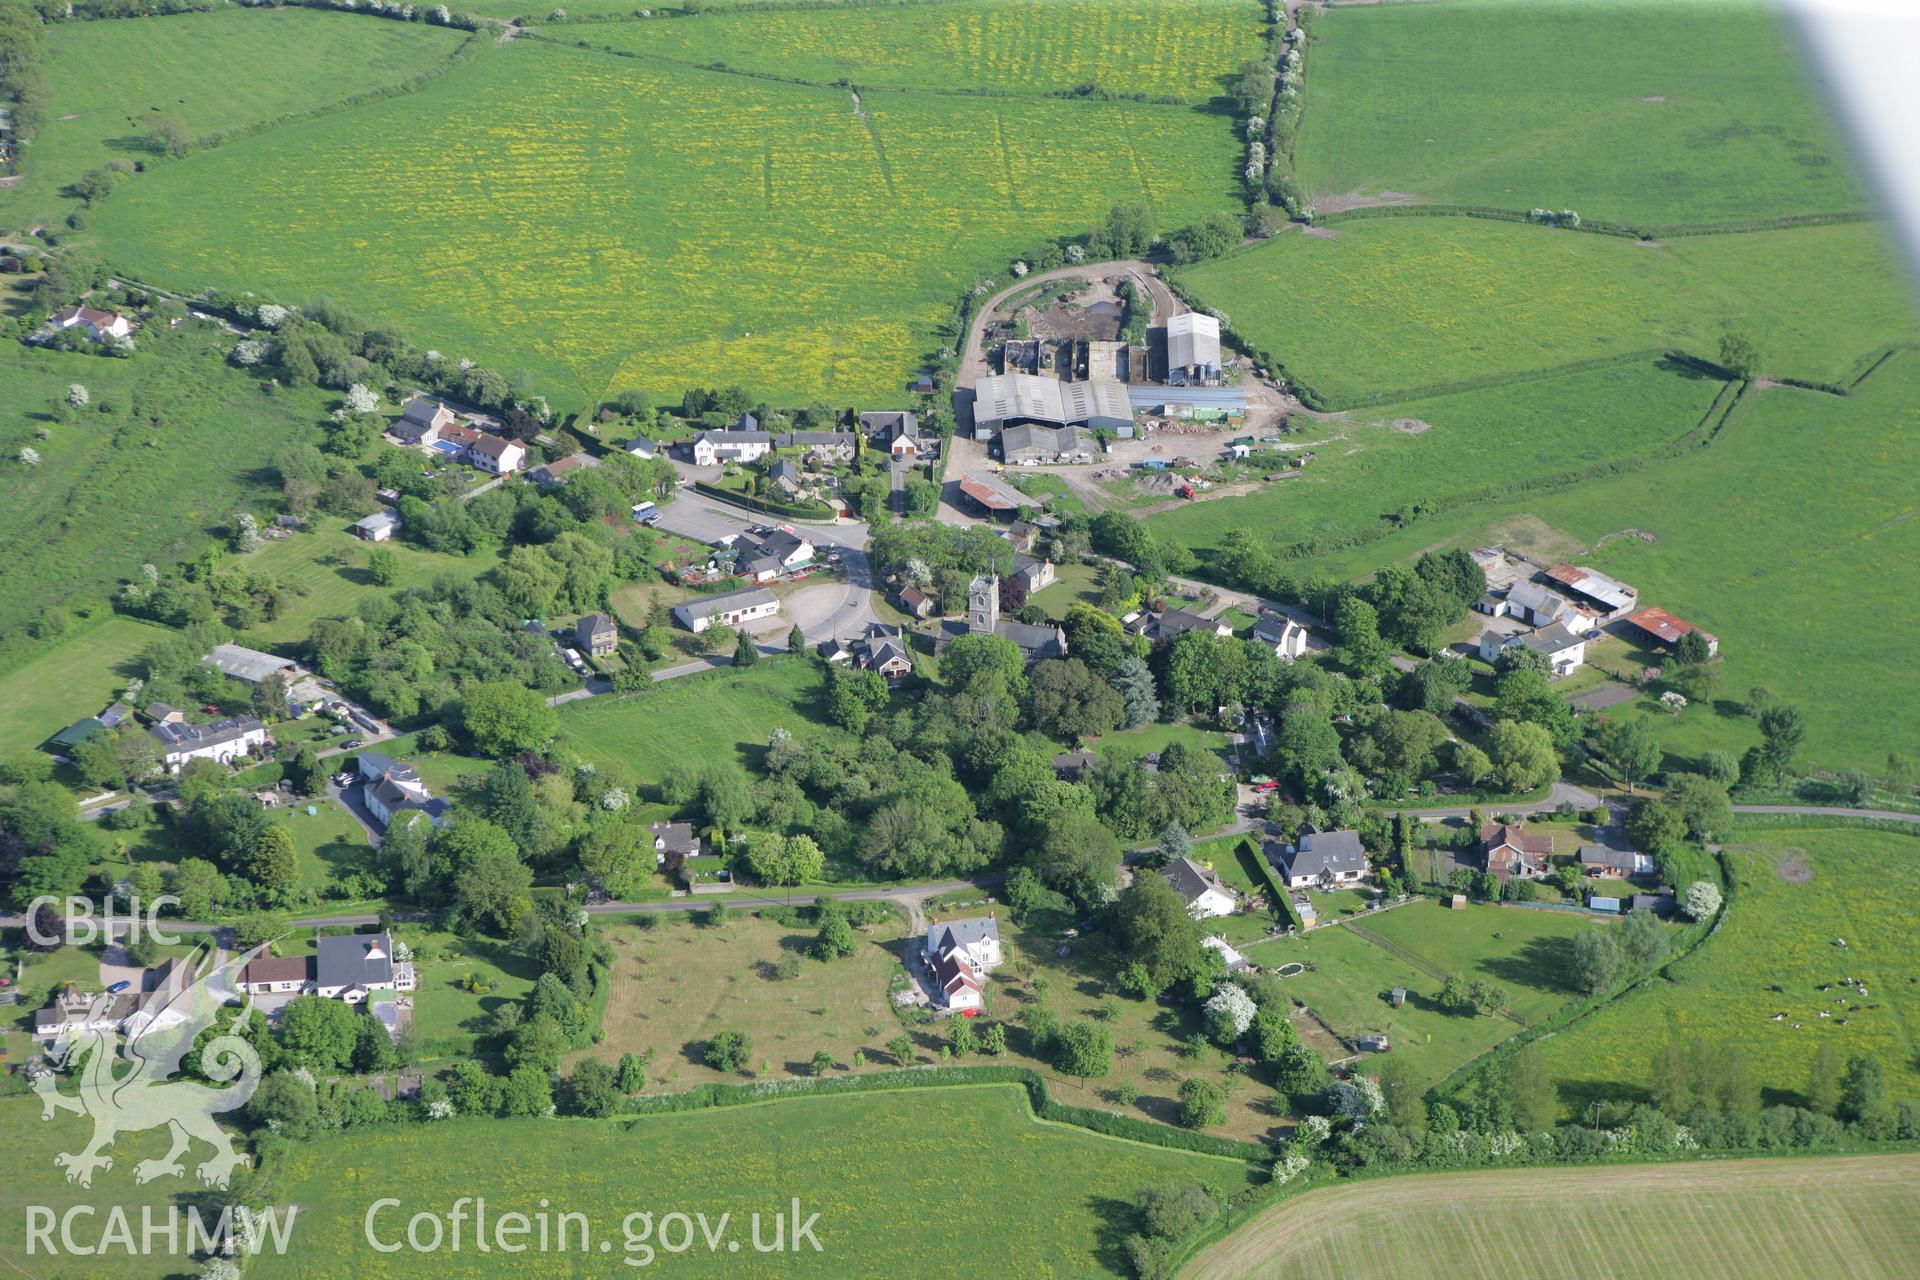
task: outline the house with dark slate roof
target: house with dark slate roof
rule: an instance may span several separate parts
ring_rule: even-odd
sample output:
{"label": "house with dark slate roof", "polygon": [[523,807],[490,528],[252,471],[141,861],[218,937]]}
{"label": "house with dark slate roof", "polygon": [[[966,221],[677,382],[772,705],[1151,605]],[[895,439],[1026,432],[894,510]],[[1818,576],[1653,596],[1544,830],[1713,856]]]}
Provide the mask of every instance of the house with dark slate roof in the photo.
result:
{"label": "house with dark slate roof", "polygon": [[1364,878],[1368,868],[1366,853],[1355,830],[1309,832],[1296,844],[1269,844],[1266,855],[1287,888],[1352,884]]}
{"label": "house with dark slate roof", "polygon": [[394,960],[394,942],[388,932],[339,936],[322,936],[316,941],[315,992],[321,996],[354,1004],[362,1003],[375,991],[412,991],[417,983],[412,963]]}

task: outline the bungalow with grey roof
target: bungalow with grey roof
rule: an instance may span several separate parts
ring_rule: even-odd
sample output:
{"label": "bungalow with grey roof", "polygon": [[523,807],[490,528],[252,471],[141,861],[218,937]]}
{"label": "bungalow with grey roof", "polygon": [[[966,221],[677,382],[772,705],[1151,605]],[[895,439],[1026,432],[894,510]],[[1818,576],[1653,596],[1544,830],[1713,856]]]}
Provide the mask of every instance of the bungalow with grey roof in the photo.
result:
{"label": "bungalow with grey roof", "polygon": [[1191,917],[1201,919],[1231,915],[1237,908],[1237,901],[1214,871],[1190,858],[1182,857],[1171,862],[1162,874],[1169,885],[1181,896]]}
{"label": "bungalow with grey roof", "polygon": [[765,588],[755,587],[722,594],[696,597],[673,607],[673,616],[696,635],[717,623],[736,628],[744,624],[776,615],[780,609],[778,598]]}
{"label": "bungalow with grey roof", "polygon": [[1295,844],[1268,845],[1267,860],[1280,874],[1286,888],[1353,884],[1364,878],[1368,868],[1368,861],[1358,833],[1352,830],[1308,832]]}

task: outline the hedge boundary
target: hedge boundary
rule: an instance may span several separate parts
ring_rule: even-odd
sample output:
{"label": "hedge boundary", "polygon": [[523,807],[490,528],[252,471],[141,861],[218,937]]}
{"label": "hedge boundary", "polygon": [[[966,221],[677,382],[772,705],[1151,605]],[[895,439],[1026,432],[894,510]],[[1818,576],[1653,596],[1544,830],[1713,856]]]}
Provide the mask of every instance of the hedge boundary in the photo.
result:
{"label": "hedge boundary", "polygon": [[742,1085],[706,1084],[678,1094],[652,1095],[629,1099],[622,1104],[616,1116],[643,1116],[758,1104],[782,1099],[962,1086],[1013,1084],[1024,1088],[1030,1109],[1037,1119],[1088,1130],[1103,1136],[1193,1153],[1262,1164],[1272,1161],[1274,1152],[1264,1145],[1217,1137],[1104,1111],[1061,1104],[1052,1100],[1044,1076],[1026,1067],[981,1065],[953,1067],[901,1067],[881,1072],[810,1079],[782,1079]]}
{"label": "hedge boundary", "polygon": [[1321,215],[1315,219],[1316,225],[1337,225],[1342,222],[1388,217],[1459,217],[1519,223],[1549,230],[1562,230],[1642,240],[1745,233],[1880,220],[1880,215],[1868,210],[1838,211],[1812,214],[1724,220],[1719,222],[1643,225],[1605,220],[1582,220],[1578,225],[1554,224],[1537,221],[1525,210],[1480,205],[1431,203],[1368,206]]}

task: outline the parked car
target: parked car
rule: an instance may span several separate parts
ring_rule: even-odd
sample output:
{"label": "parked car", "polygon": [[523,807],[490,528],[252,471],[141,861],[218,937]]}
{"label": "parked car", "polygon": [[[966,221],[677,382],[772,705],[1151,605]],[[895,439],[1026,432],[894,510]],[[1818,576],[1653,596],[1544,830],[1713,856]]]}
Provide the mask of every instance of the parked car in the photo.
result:
{"label": "parked car", "polygon": [[1253,784],[1252,790],[1258,793],[1272,792],[1278,789],[1280,785],[1279,781],[1271,780]]}
{"label": "parked car", "polygon": [[344,748],[351,749],[359,748],[364,745],[364,740],[355,736],[346,740],[342,745]]}
{"label": "parked car", "polygon": [[128,990],[131,986],[131,982],[124,980],[110,985],[107,989],[107,994],[119,994]]}

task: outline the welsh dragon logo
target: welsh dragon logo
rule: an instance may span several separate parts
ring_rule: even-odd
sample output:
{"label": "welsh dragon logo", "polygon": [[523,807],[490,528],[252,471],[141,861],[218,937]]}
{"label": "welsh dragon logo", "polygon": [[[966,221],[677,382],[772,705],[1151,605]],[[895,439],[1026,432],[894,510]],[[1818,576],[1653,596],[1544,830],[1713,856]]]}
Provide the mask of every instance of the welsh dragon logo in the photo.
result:
{"label": "welsh dragon logo", "polygon": [[[106,1153],[118,1134],[168,1127],[173,1144],[165,1156],[135,1165],[136,1182],[145,1183],[164,1176],[185,1176],[181,1160],[196,1139],[213,1147],[213,1156],[196,1166],[200,1180],[211,1187],[227,1188],[234,1168],[247,1163],[214,1117],[246,1104],[258,1086],[262,1068],[255,1048],[229,1030],[195,1044],[214,1025],[222,1009],[240,1001],[231,984],[233,976],[265,949],[264,945],[222,964],[211,954],[193,969],[191,959],[179,962],[156,989],[117,1007],[115,998],[104,995],[93,998],[86,1017],[51,1053],[57,1065],[79,1064],[79,1091],[62,1094],[52,1074],[35,1081],[47,1121],[62,1109],[94,1119],[93,1138],[81,1152],[55,1155],[68,1180],[90,1188],[95,1170],[112,1169],[112,1157]],[[174,1077],[192,1055],[196,1055],[199,1072],[221,1088]],[[252,1008],[247,998],[231,1026],[242,1024]]]}

